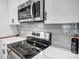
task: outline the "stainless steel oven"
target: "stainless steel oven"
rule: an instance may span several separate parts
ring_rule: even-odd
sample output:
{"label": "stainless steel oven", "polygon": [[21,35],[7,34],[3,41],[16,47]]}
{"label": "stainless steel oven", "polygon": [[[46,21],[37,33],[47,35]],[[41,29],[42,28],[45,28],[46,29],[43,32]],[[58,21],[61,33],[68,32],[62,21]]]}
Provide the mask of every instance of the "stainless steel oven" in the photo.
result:
{"label": "stainless steel oven", "polygon": [[44,21],[44,8],[45,4],[44,6],[45,0],[30,0],[22,4],[18,7],[18,19],[20,22],[24,22],[35,21]]}
{"label": "stainless steel oven", "polygon": [[32,32],[31,35],[27,36],[27,38],[28,39],[17,42],[12,43],[8,45],[8,59],[31,59],[35,56],[40,52],[45,49],[49,46],[51,45],[51,33],[35,32]]}
{"label": "stainless steel oven", "polygon": [[8,58],[6,59],[22,59],[22,57],[17,54],[12,50],[8,48],[8,57],[7,55]]}

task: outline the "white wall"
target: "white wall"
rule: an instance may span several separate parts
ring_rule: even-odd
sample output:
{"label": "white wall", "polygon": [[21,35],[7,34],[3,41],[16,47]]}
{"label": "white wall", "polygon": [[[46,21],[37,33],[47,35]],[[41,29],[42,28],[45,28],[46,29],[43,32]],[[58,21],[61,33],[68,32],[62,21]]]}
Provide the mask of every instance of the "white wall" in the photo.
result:
{"label": "white wall", "polygon": [[[13,27],[12,26],[9,26],[9,18],[8,18],[8,0],[0,0],[0,37],[3,37],[4,36],[14,35],[15,33],[14,33],[12,28],[15,28],[15,26],[13,26]],[[12,27],[12,28],[11,28]],[[14,31],[15,31],[15,30]]]}

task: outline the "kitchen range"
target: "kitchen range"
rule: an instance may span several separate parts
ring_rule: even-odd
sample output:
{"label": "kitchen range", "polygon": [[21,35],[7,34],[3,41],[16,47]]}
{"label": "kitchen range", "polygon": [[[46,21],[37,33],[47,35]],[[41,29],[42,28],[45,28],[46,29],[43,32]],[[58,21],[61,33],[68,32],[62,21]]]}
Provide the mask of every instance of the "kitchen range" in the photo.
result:
{"label": "kitchen range", "polygon": [[28,35],[26,40],[24,40],[16,42],[9,44],[8,45],[8,59],[30,59],[37,55],[42,51],[47,48],[47,47],[51,45],[51,33],[37,32],[33,32],[29,35]]}

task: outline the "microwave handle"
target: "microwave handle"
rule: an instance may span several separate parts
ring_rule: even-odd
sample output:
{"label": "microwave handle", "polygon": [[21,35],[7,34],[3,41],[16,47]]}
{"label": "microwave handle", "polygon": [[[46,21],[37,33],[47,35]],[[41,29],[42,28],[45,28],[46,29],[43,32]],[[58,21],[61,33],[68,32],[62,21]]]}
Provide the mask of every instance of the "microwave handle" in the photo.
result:
{"label": "microwave handle", "polygon": [[33,3],[31,3],[31,8],[30,13],[31,11],[31,16],[33,19],[33,12],[32,14],[33,9],[32,11],[33,5]]}
{"label": "microwave handle", "polygon": [[35,18],[36,12],[36,4],[35,6],[34,1],[31,6],[31,12],[32,18]]}

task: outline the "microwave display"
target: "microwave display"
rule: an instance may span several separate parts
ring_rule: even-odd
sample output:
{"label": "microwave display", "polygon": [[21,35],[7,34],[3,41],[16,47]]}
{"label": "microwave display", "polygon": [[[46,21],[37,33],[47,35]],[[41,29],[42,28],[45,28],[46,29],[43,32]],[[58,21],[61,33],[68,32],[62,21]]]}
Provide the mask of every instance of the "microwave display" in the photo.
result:
{"label": "microwave display", "polygon": [[18,11],[18,19],[21,20],[26,19],[30,19],[31,18],[31,14],[30,9],[31,9],[31,5],[28,6],[23,8],[19,10]]}

